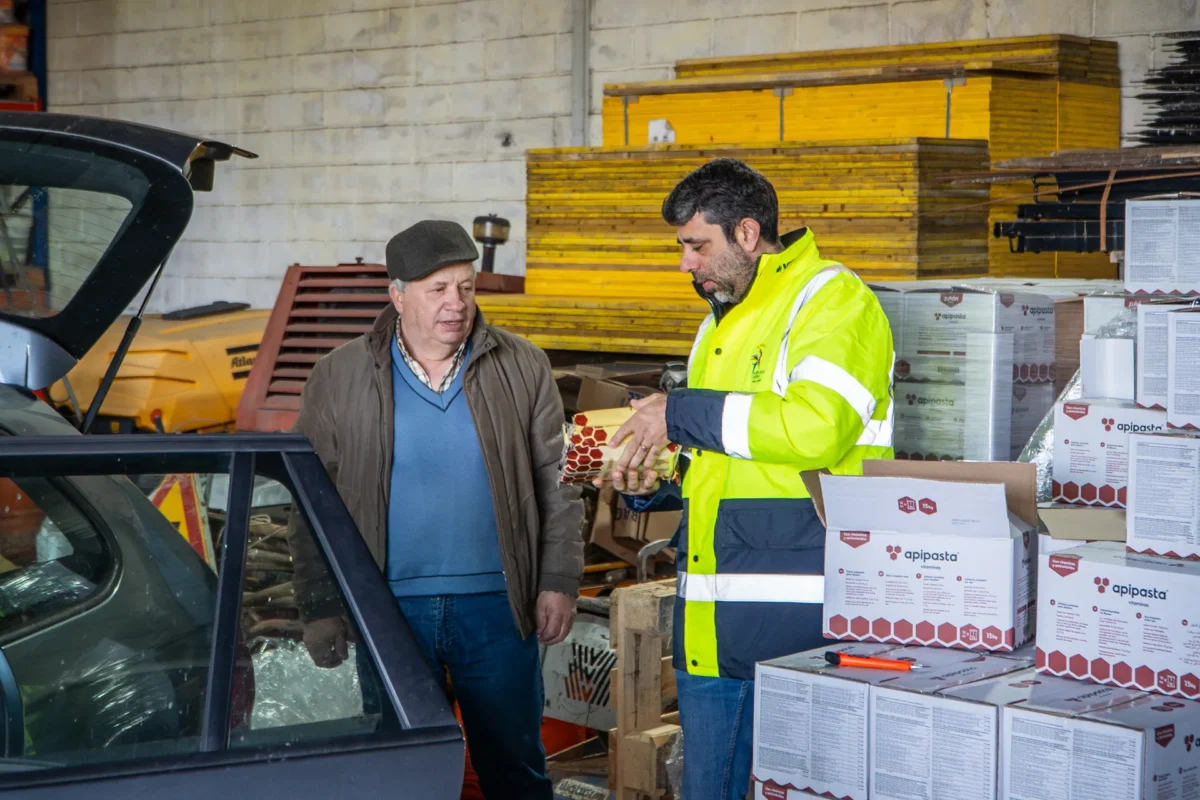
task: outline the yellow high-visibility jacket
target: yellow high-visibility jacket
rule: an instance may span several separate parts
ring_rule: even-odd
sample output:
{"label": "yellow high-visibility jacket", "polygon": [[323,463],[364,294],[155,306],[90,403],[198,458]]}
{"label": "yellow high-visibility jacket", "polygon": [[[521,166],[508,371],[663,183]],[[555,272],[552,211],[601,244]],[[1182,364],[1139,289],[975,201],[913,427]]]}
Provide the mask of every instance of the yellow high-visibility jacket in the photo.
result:
{"label": "yellow high-visibility jacket", "polygon": [[892,403],[893,343],[889,323],[872,291],[851,271],[820,256],[811,231],[804,229],[783,236],[784,251],[761,257],[748,295],[719,319],[711,314],[701,325],[689,360],[688,385],[667,395],[668,438],[680,446],[684,515],[678,538],[679,594],[675,615],[675,666],[695,675],[753,680],[755,662],[821,646],[825,534],[800,473],[825,468],[835,474],[861,474],[864,459],[892,458]]}

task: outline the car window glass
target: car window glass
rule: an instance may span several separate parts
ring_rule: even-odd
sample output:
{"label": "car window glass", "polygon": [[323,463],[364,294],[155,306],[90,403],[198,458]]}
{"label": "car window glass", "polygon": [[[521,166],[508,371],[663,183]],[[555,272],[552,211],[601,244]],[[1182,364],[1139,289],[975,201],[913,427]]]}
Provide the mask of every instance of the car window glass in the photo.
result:
{"label": "car window glass", "polygon": [[[364,649],[339,590],[287,483],[258,476],[252,503],[239,642],[239,658],[248,658],[252,669],[253,686],[244,697],[247,707],[237,708],[231,720],[231,747],[314,741],[342,736],[367,734],[384,727],[379,676]],[[304,617],[326,620],[313,628],[306,645]]]}
{"label": "car window glass", "polygon": [[[51,317],[63,309],[82,287],[146,192],[146,178],[133,168],[97,154],[83,155],[44,143],[2,142],[0,146],[0,311],[27,317]],[[36,164],[38,178],[29,176],[29,164]],[[43,185],[30,185],[34,180],[45,180]]]}
{"label": "car window glass", "polygon": [[[0,491],[7,485],[14,503],[0,502],[12,512],[0,519],[7,526],[0,540],[0,553],[14,568],[0,574],[0,642],[23,701],[24,733],[20,762],[49,768],[196,752],[204,714],[218,578],[204,544],[207,537],[191,476],[165,476],[164,482],[181,477],[189,480],[166,485],[156,504],[123,474],[50,478],[24,476],[0,480]],[[18,504],[28,497],[41,513]]]}
{"label": "car window glass", "polygon": [[23,478],[18,482],[0,477],[0,635],[9,640],[84,605],[103,591],[114,572],[114,557],[100,532],[62,491],[45,478]]}

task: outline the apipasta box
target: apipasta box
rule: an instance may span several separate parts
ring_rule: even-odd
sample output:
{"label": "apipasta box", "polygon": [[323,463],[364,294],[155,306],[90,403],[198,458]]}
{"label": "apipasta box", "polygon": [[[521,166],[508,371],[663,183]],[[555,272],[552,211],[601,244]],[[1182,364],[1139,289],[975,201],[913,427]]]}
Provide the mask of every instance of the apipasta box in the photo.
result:
{"label": "apipasta box", "polygon": [[1124,271],[1126,291],[1133,293],[1192,295],[1200,294],[1200,253],[1193,241],[1194,231],[1200,228],[1200,200],[1181,199],[1177,200],[1126,200]]}
{"label": "apipasta box", "polygon": [[891,462],[895,472],[912,475],[924,467],[925,477],[836,476],[822,473],[814,500],[827,526],[823,623],[826,638],[1004,651],[1011,651],[1032,638],[1036,537],[1032,521],[1036,523],[1036,490],[1026,486],[1025,520],[1010,511],[1006,480],[1034,485],[1037,469],[1031,464],[971,464],[973,473],[963,473],[964,464]]}
{"label": "apipasta box", "polygon": [[1017,461],[1043,419],[1053,408],[1057,398],[1054,384],[1013,384],[1012,395],[1009,461]]}
{"label": "apipasta box", "polygon": [[1048,699],[1074,698],[1080,713],[1143,697],[1145,693],[1114,687],[1097,686],[1066,679],[1038,675],[1025,660],[1018,671],[957,686],[945,686],[930,694],[911,694],[882,685],[871,688],[870,744],[869,748],[871,797],[880,800],[910,800],[915,797],[943,800],[996,800],[1003,754],[999,732],[1002,708]]}
{"label": "apipasta box", "polygon": [[1200,430],[1200,308],[1188,308],[1173,311],[1167,314],[1168,335],[1167,358],[1167,425],[1173,429]]}
{"label": "apipasta box", "polygon": [[956,380],[962,382],[967,360],[979,358],[970,351],[968,334],[1010,334],[1014,337],[1012,369],[1013,380],[1023,383],[1051,383],[1055,376],[1055,306],[1052,298],[1032,293],[957,288],[952,291],[933,289],[914,290],[904,294],[904,348],[897,366],[897,375],[919,380],[939,381]]}
{"label": "apipasta box", "polygon": [[[841,643],[756,665],[753,772],[757,796],[771,798],[802,796],[806,793],[858,800],[877,796],[869,786],[870,752],[873,740],[871,728],[871,694],[881,687],[912,697],[1022,669],[1029,663],[982,653],[931,647],[902,647],[865,643]],[[829,666],[823,655],[830,649],[855,655],[914,661],[924,666],[920,671],[906,672]]]}
{"label": "apipasta box", "polygon": [[1133,435],[1131,439],[1129,506],[1126,515],[1127,549],[1132,552],[1200,560],[1200,438],[1188,435],[1174,434],[1170,435]]}
{"label": "apipasta box", "polygon": [[1084,693],[1071,697],[1045,697],[1035,702],[1006,706],[1001,713],[1001,799],[1006,800],[1031,800],[1035,798],[1094,798],[1106,800],[1198,800],[1200,791],[1200,703],[1148,695],[1095,709],[1099,687],[1081,683]]}
{"label": "apipasta box", "polygon": [[1127,497],[1129,450],[1129,437],[1131,433],[1163,431],[1166,424],[1166,412],[1152,409],[1141,409],[1131,402],[1109,399],[1063,401],[1057,405],[1055,415],[1052,484],[1052,499],[1059,502],[1125,508]]}
{"label": "apipasta box", "polygon": [[1192,301],[1181,299],[1158,299],[1140,303],[1137,308],[1136,371],[1136,402],[1141,408],[1167,409],[1168,379],[1168,316],[1170,312],[1186,306]]}
{"label": "apipasta box", "polygon": [[898,354],[903,352],[904,312],[904,288],[883,283],[869,283],[868,286],[874,293],[889,322],[892,331],[894,351]]}
{"label": "apipasta box", "polygon": [[1037,667],[1040,672],[1189,698],[1200,697],[1200,606],[1195,602],[1200,590],[1200,563],[1128,553],[1115,548],[1087,545],[1039,557],[1037,625]]}

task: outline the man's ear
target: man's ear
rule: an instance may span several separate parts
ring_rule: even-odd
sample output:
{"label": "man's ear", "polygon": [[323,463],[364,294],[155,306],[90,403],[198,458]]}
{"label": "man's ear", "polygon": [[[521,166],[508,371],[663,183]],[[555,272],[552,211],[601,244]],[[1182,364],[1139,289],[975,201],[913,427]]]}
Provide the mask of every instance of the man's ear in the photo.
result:
{"label": "man's ear", "polygon": [[748,254],[753,254],[761,242],[761,229],[759,224],[756,220],[747,217],[740,220],[735,228],[735,239],[741,248]]}
{"label": "man's ear", "polygon": [[389,296],[395,308],[399,314],[403,314],[403,300],[404,294],[398,290],[394,283],[389,284]]}

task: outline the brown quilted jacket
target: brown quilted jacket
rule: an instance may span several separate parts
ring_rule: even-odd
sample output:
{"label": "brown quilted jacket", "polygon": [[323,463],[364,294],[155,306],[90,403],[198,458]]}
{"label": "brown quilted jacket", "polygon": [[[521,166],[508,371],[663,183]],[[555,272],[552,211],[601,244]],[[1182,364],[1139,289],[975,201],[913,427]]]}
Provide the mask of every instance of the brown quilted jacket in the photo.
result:
{"label": "brown quilted jacket", "polygon": [[[510,603],[523,637],[536,629],[534,611],[537,593],[549,590],[577,596],[583,570],[583,510],[579,489],[558,485],[564,411],[546,354],[525,340],[487,325],[478,313],[473,330],[471,355],[463,370],[463,391],[476,427],[490,480]],[[320,457],[381,571],[386,569],[388,512],[394,424],[390,347],[398,312],[390,305],[377,319],[371,332],[333,351],[317,363],[302,392],[301,411],[293,430],[305,434]],[[295,569],[294,586],[302,617],[306,620],[345,613],[329,594],[326,569],[306,529],[294,517],[290,526]]]}

